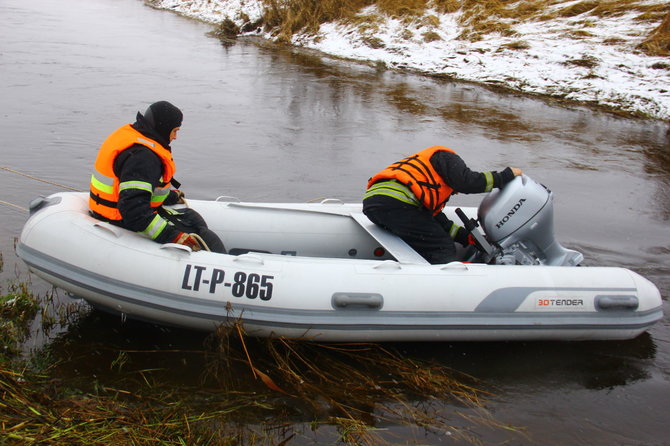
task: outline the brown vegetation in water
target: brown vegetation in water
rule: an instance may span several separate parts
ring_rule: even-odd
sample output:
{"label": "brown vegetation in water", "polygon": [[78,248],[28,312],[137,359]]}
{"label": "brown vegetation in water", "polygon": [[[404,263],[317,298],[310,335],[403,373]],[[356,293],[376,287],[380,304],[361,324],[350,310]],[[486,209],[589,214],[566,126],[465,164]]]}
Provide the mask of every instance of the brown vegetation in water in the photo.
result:
{"label": "brown vegetation in water", "polygon": [[[180,445],[185,444],[282,444],[318,436],[332,444],[367,445],[388,444],[385,430],[375,427],[381,424],[418,428],[426,432],[439,432],[467,444],[481,444],[469,431],[468,426],[480,425],[522,433],[514,427],[500,424],[485,411],[484,402],[490,395],[477,380],[436,363],[405,358],[396,351],[379,344],[321,344],[304,340],[247,338],[239,324],[233,324],[206,338],[202,351],[116,350],[112,347],[93,367],[78,362],[91,359],[64,357],[50,361],[37,373],[24,363],[13,362],[0,355],[0,435],[11,443]],[[151,357],[189,357],[189,368],[201,373],[200,381],[189,385],[173,377],[174,371]],[[58,370],[79,369],[74,379]]]}

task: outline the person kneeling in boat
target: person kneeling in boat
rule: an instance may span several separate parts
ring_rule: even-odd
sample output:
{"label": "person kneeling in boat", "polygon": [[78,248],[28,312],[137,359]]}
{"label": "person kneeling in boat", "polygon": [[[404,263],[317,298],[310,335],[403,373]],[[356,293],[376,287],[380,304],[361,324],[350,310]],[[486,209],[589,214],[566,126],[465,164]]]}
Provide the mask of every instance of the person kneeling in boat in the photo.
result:
{"label": "person kneeling in boat", "polygon": [[175,165],[171,151],[170,143],[177,138],[183,119],[181,110],[167,101],[160,101],[150,105],[144,114],[138,113],[134,124],[127,124],[114,131],[103,143],[96,158],[94,172],[91,178],[89,205],[91,215],[96,218],[145,235],[158,243],[176,243],[188,246],[195,251],[206,249],[216,252],[225,252],[223,244],[217,235],[208,228],[203,218],[195,211],[189,208],[177,210],[167,209],[163,205],[185,204],[184,195],[179,189],[180,183],[174,179]]}
{"label": "person kneeling in boat", "polygon": [[450,149],[442,146],[433,146],[392,164],[369,179],[363,202],[363,212],[372,222],[398,236],[407,243],[431,264],[442,264],[458,260],[454,240],[465,246],[474,243],[466,229],[452,222],[442,211],[450,196],[457,193],[481,193],[488,192],[495,188],[501,188],[523,172],[519,168],[508,167],[502,171],[478,172],[470,170],[460,156]]}

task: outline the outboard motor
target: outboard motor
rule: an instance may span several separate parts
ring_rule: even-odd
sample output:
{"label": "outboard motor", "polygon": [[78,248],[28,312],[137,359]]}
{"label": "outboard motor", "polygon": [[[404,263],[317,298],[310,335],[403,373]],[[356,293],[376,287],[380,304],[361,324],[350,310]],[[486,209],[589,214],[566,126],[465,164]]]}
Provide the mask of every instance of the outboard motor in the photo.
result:
{"label": "outboard motor", "polygon": [[502,189],[493,191],[484,198],[478,209],[478,220],[482,226],[489,243],[498,248],[494,255],[495,264],[517,264],[530,265],[534,264],[576,266],[583,260],[583,255],[576,251],[565,248],[558,243],[554,236],[553,211],[553,194],[546,187],[523,175],[516,178]]}

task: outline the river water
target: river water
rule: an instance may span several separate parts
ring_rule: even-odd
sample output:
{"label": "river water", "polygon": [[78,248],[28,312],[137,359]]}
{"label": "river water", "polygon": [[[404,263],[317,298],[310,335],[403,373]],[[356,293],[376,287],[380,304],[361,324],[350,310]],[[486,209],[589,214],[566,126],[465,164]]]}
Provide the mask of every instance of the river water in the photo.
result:
{"label": "river water", "polygon": [[[25,277],[26,269],[13,253],[13,244],[27,216],[25,209],[32,198],[69,188],[85,190],[97,148],[106,135],[157,100],[170,100],[186,113],[179,139],[173,145],[179,178],[188,197],[207,198],[230,194],[246,201],[306,201],[320,197],[335,197],[348,201],[360,200],[368,176],[403,156],[432,145],[446,145],[458,151],[473,169],[485,170],[516,166],[555,192],[556,231],[562,244],[584,252],[587,265],[625,266],[647,276],[662,290],[666,316],[670,311],[670,128],[667,123],[627,119],[577,106],[566,106],[469,85],[402,74],[244,40],[228,46],[206,35],[209,26],[150,8],[137,0],[0,0],[0,135],[0,247],[3,257],[2,281]],[[396,346],[409,357],[432,358],[488,382],[499,390],[487,406],[498,420],[525,428],[527,437],[501,430],[470,427],[486,444],[619,445],[662,445],[670,439],[670,325],[667,317],[636,340],[611,343],[560,343],[412,344]],[[446,440],[438,435],[396,429],[396,440],[403,444],[440,444]],[[115,328],[85,321],[75,329],[84,333],[79,338],[113,336]],[[458,205],[475,205],[482,196],[457,196]],[[34,289],[47,290],[47,285],[33,277]]]}

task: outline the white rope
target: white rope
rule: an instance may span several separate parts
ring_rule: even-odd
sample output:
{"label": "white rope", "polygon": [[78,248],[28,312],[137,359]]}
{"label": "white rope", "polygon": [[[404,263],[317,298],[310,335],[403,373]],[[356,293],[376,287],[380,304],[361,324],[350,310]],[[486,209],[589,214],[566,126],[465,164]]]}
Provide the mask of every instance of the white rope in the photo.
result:
{"label": "white rope", "polygon": [[20,210],[28,212],[28,209],[17,205],[12,203],[7,202],[2,200],[0,200],[0,204],[3,204]]}
{"label": "white rope", "polygon": [[54,182],[36,177],[16,170],[4,166],[0,166],[0,170],[3,170],[32,179],[38,181],[42,182],[69,190],[78,192],[82,192],[82,190],[74,188]]}
{"label": "white rope", "polygon": [[207,251],[211,251],[207,244],[206,243],[200,235],[196,233],[190,233],[192,234],[188,234],[191,236],[198,241],[198,242],[202,247],[203,249]]}

